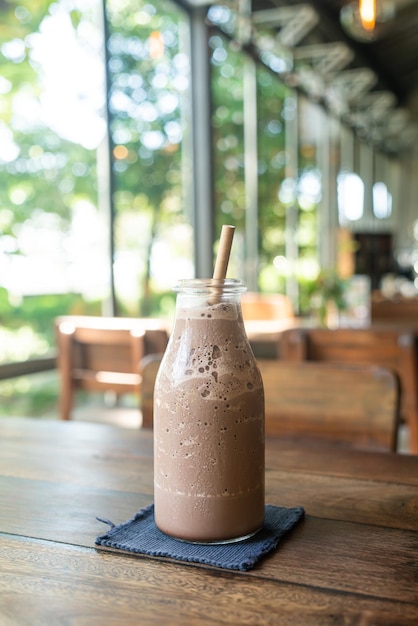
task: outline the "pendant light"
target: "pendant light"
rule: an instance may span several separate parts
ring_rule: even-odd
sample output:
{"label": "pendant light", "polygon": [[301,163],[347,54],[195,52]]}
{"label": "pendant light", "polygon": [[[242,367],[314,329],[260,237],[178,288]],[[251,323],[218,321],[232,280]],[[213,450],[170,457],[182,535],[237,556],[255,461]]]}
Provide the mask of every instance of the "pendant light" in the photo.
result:
{"label": "pendant light", "polygon": [[359,0],[359,12],[361,23],[363,27],[366,31],[374,31],[376,24],[376,0]]}
{"label": "pendant light", "polygon": [[373,41],[382,36],[389,25],[390,20],[394,18],[395,14],[395,4],[393,0],[353,0],[342,7],[340,14],[340,23],[349,36],[364,43]]}

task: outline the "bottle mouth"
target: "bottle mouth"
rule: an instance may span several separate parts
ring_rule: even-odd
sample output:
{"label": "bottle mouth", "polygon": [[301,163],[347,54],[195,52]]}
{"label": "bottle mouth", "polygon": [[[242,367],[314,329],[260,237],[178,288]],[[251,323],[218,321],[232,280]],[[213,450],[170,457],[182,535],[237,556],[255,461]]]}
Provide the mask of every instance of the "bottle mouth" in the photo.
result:
{"label": "bottle mouth", "polygon": [[246,292],[246,288],[242,281],[238,279],[215,279],[209,278],[207,279],[181,279],[173,286],[173,291],[177,293],[188,292],[186,293],[202,294],[213,293],[214,291],[218,291],[224,294],[234,294]]}

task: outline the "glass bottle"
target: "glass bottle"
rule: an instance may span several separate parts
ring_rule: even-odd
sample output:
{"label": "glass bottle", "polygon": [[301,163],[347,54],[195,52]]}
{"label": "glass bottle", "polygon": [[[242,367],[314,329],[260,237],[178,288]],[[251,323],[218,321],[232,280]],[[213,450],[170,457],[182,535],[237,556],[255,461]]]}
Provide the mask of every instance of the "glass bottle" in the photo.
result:
{"label": "glass bottle", "polygon": [[192,279],[180,281],[175,289],[177,296],[175,322],[157,377],[154,394],[154,489],[155,521],[160,530],[169,535],[191,542],[216,543],[236,541],[250,536],[262,527],[264,516],[264,393],[261,376],[246,334],[242,317],[240,297],[245,288],[240,281],[231,279],[217,281]]}

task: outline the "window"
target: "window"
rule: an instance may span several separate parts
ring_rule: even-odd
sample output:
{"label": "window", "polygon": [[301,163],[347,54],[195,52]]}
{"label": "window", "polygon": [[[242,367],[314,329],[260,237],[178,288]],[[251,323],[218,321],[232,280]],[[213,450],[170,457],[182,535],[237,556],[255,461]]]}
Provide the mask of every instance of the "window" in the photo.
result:
{"label": "window", "polygon": [[340,172],[337,179],[338,206],[339,216],[339,221],[341,226],[347,225],[348,222],[353,222],[362,218],[364,209],[364,184],[359,175],[349,172]]}
{"label": "window", "polygon": [[375,216],[379,219],[386,219],[390,217],[392,212],[392,197],[387,188],[386,184],[383,182],[375,182],[373,186],[373,212]]}
{"label": "window", "polygon": [[114,272],[118,312],[132,316],[165,314],[173,305],[172,287],[178,278],[193,277],[193,262],[192,208],[190,202],[191,166],[188,152],[190,67],[187,44],[188,38],[186,15],[173,3],[164,1],[151,3],[128,0],[108,0],[107,6],[109,25],[110,127],[113,156],[114,209],[115,213],[114,234],[115,253]]}
{"label": "window", "polygon": [[108,296],[109,284],[106,268],[106,226],[98,202],[97,154],[105,135],[104,103],[105,99],[99,4],[97,0],[47,2],[42,4],[25,1],[9,3],[2,11],[2,27],[0,45],[0,86],[2,93],[2,113],[0,127],[0,301],[4,321],[0,332],[0,362],[19,360],[46,353],[54,343],[52,321],[56,314],[70,311],[100,313],[102,301]]}

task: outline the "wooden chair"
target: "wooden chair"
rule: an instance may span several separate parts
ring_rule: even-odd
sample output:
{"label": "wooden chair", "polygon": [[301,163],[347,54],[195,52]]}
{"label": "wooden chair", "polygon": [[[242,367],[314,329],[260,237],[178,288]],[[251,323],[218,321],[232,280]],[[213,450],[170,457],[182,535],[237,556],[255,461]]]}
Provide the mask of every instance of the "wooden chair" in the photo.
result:
{"label": "wooden chair", "polygon": [[160,353],[164,352],[168,339],[167,331],[146,320],[126,318],[106,318],[82,316],[62,316],[55,320],[56,337],[58,352],[58,366],[60,378],[60,417],[64,420],[70,419],[74,400],[74,394],[78,389],[90,392],[104,392],[111,391],[118,395],[129,393],[140,394],[142,387],[142,373],[139,365],[147,353]]}
{"label": "wooden chair", "polygon": [[[396,375],[387,369],[373,366],[349,366],[328,364],[284,362],[272,359],[258,360],[265,390],[266,433],[272,435],[289,435],[347,445],[354,447],[390,451],[396,450],[399,409],[399,383]],[[143,424],[147,427],[153,426],[153,398],[155,381],[161,361],[161,355],[148,355],[142,361],[142,406]],[[354,400],[347,401],[347,389],[356,389]]]}
{"label": "wooden chair", "polygon": [[400,391],[401,415],[408,424],[410,431],[410,448],[412,452],[418,453],[418,415],[416,350],[414,333],[395,329],[338,329],[332,330],[324,328],[294,328],[283,331],[279,340],[279,352],[281,359],[289,361],[314,361],[350,364],[368,364],[381,366],[391,370],[397,374],[400,384]]}
{"label": "wooden chair", "polygon": [[155,381],[161,361],[163,355],[151,354],[144,357],[141,362],[142,382],[141,404],[142,418],[142,426],[148,428],[153,428],[153,415],[154,393]]}
{"label": "wooden chair", "polygon": [[375,292],[372,297],[371,302],[371,316],[372,324],[403,324],[409,326],[415,330],[418,326],[418,298],[406,298],[398,297],[394,300],[386,299],[379,295]]}
{"label": "wooden chair", "polygon": [[283,294],[263,294],[255,292],[247,292],[241,295],[241,306],[244,321],[259,320],[269,320],[294,319],[294,312],[292,304],[289,298]]}
{"label": "wooden chair", "polygon": [[325,363],[270,360],[257,360],[263,380],[265,397],[266,434],[329,442],[357,448],[387,451],[396,451],[399,414],[399,384],[396,374],[385,368],[367,365],[348,365]]}

